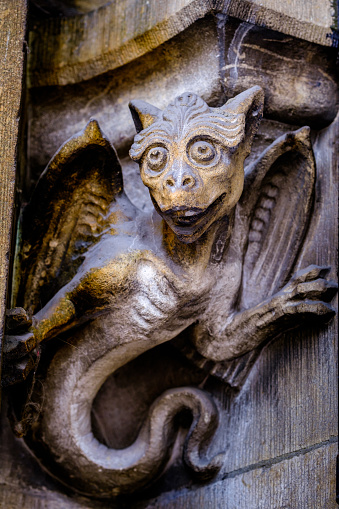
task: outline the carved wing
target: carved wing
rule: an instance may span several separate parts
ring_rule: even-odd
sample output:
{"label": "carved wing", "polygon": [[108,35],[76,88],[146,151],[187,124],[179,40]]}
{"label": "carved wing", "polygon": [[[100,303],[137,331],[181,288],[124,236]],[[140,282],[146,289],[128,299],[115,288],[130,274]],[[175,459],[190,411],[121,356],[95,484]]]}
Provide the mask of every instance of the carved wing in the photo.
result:
{"label": "carved wing", "polygon": [[[238,299],[238,311],[255,306],[280,289],[287,281],[291,275],[306,234],[311,214],[315,181],[315,163],[310,138],[310,131],[307,126],[297,131],[288,133],[279,138],[264,151],[260,157],[246,169],[244,190],[237,207],[234,229],[237,233],[237,241],[242,242],[243,262],[242,281]],[[239,389],[246,379],[264,345],[238,358],[228,361],[213,363],[202,356],[190,346],[179,340],[180,350],[198,366],[233,387]]]}
{"label": "carved wing", "polygon": [[295,132],[288,133],[278,139],[265,151],[257,162],[250,167],[246,173],[244,192],[238,205],[239,215],[242,219],[243,234],[247,241],[244,260],[240,309],[252,307],[279,290],[289,279],[307,231],[312,207],[315,178],[315,163],[310,138],[310,131],[307,126]]}
{"label": "carved wing", "polygon": [[102,133],[97,122],[91,119],[85,129],[67,141],[54,156],[42,174],[29,204],[24,211],[22,223],[22,255],[20,263],[17,306],[21,306],[32,314],[42,307],[53,295],[73,277],[82,261],[86,252],[110,226],[110,207],[115,198],[123,192],[123,185],[121,167],[115,150]]}

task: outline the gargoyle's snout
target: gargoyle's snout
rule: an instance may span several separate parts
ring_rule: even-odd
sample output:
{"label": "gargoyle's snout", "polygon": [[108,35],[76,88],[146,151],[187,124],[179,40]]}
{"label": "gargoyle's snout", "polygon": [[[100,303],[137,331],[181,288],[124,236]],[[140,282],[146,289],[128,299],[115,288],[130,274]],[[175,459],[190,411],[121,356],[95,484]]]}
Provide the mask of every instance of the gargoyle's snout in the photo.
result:
{"label": "gargoyle's snout", "polygon": [[196,178],[191,174],[187,172],[179,173],[173,173],[166,176],[164,183],[164,187],[170,192],[174,192],[182,190],[191,190],[196,186],[197,182]]}
{"label": "gargoyle's snout", "polygon": [[198,175],[196,171],[189,165],[185,163],[182,159],[178,158],[169,169],[163,176],[163,183],[162,183],[164,191],[172,196],[176,193],[185,192],[183,193],[194,191],[199,185],[200,180]]}
{"label": "gargoyle's snout", "polygon": [[206,205],[205,203],[201,204],[201,198],[200,193],[202,186],[201,178],[199,176],[190,166],[182,163],[182,161],[178,161],[179,164],[175,164],[160,177],[160,181],[157,190],[152,189],[152,193],[158,204],[162,212],[184,210],[195,208],[203,209]]}

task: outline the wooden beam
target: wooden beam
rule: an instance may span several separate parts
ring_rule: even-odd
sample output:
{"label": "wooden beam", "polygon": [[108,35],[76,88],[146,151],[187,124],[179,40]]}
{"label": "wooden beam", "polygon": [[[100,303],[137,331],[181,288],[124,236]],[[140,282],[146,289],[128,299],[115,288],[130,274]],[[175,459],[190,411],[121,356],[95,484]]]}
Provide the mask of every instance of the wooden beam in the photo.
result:
{"label": "wooden beam", "polygon": [[0,0],[0,138],[1,142],[0,147],[0,347],[2,342],[4,319],[6,304],[6,292],[7,288],[14,209],[18,138],[24,67],[24,44],[26,29],[26,20],[27,8],[25,0]]}

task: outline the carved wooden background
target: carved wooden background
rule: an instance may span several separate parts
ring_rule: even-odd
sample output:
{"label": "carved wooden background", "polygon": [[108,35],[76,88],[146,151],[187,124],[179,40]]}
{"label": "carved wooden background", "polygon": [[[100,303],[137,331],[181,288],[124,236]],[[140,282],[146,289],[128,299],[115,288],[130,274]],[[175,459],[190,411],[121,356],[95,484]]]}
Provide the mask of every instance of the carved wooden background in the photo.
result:
{"label": "carved wooden background", "polygon": [[[132,200],[145,210],[152,205],[139,177],[137,165],[129,159],[128,153],[135,131],[127,106],[130,99],[140,98],[162,108],[177,95],[187,90],[200,94],[209,105],[220,106],[228,98],[254,85],[263,86],[266,98],[264,117],[251,154],[251,161],[279,135],[304,125],[310,125],[317,169],[316,196],[306,242],[299,254],[296,269],[312,264],[331,265],[331,278],[336,278],[337,250],[336,227],[337,222],[338,154],[337,80],[335,39],[336,13],[331,3],[324,0],[281,2],[275,0],[224,2],[182,0],[174,2],[125,0],[121,2],[79,1],[32,1],[30,5],[29,33],[25,36],[26,2],[1,0],[1,57],[0,138],[1,217],[0,236],[0,309],[2,318],[8,266],[7,252],[16,215],[13,211],[15,154],[21,202],[27,202],[35,182],[52,155],[65,140],[84,127],[90,117],[95,117],[117,150],[122,163],[126,190]],[[153,400],[167,388],[179,385],[199,385],[212,394],[222,410],[220,427],[212,452],[227,451],[225,463],[218,478],[208,485],[195,484],[186,474],[179,456],[174,455],[170,469],[152,487],[130,500],[117,502],[117,507],[201,508],[256,509],[335,508],[335,460],[337,452],[337,331],[335,320],[325,326],[304,324],[301,330],[284,335],[266,345],[240,392],[234,395],[224,384],[193,365],[170,345],[164,345],[134,361],[106,382],[96,399],[93,412],[93,424],[97,434],[110,445],[123,447],[131,441],[138,430],[138,420],[144,416]],[[10,401],[20,396],[19,386],[3,390],[1,438],[0,507],[49,508],[112,507],[116,504],[76,496],[42,470],[21,439],[14,438],[7,416]],[[19,115],[28,132],[17,143]],[[27,74],[23,82],[23,56],[28,46]],[[20,103],[25,103],[25,113],[18,114]],[[14,282],[11,292],[14,300],[16,289]]]}

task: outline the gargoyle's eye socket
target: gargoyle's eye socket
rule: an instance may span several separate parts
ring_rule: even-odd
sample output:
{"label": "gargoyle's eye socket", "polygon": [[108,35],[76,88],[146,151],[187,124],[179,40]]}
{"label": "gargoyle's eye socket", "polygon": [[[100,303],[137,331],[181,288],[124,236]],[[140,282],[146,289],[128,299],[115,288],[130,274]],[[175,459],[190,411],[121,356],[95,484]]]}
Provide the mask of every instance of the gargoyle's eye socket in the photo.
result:
{"label": "gargoyle's eye socket", "polygon": [[199,140],[194,142],[189,146],[188,151],[188,155],[190,159],[196,163],[203,165],[208,165],[212,164],[217,157],[217,151],[215,147],[210,142],[203,140]]}
{"label": "gargoyle's eye socket", "polygon": [[162,145],[157,147],[151,147],[146,154],[145,158],[148,168],[155,172],[159,172],[165,167],[168,157],[168,151]]}

